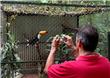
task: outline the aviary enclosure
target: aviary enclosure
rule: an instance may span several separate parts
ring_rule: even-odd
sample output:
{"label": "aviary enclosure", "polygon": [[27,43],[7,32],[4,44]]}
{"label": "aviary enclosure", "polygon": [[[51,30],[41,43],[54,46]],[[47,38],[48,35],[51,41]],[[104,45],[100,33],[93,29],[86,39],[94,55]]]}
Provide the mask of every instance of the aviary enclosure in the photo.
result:
{"label": "aviary enclosure", "polygon": [[[100,37],[101,36],[99,44],[96,50],[98,52],[109,58],[110,55],[107,50],[108,49],[107,33],[109,30],[110,22],[109,24],[110,18],[110,13],[109,15],[110,6],[104,5],[99,6],[91,5],[81,5],[57,4],[46,4],[40,3],[24,2],[4,1],[1,2],[2,6],[1,5],[2,12],[2,16],[1,14],[2,20],[2,44],[3,48],[2,53],[2,73],[4,73],[6,74],[3,74],[3,78],[7,78],[8,75],[9,77],[10,78],[16,78],[17,75],[22,74],[22,75],[29,74],[42,74],[43,72],[43,68],[45,64],[46,59],[48,55],[52,37],[56,36],[55,35],[64,33],[65,34],[74,35],[78,28],[83,25],[86,24],[91,24],[97,27],[100,33]],[[34,35],[40,31],[42,30],[44,30],[48,31],[48,34],[42,37],[41,38],[37,45],[37,47],[31,45],[29,46],[28,47],[26,41],[32,39]],[[62,45],[59,50],[60,51],[57,57],[56,58],[56,63],[62,62],[62,61],[74,59],[69,57],[70,50],[66,50],[65,46]],[[60,53],[63,52],[63,54]],[[64,57],[62,58],[59,57]]]}

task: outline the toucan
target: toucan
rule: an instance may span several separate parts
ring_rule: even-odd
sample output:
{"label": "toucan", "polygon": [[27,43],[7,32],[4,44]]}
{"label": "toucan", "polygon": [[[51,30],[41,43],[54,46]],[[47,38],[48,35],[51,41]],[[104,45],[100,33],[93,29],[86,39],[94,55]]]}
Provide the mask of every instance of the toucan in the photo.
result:
{"label": "toucan", "polygon": [[47,31],[41,31],[37,33],[31,40],[27,40],[28,43],[27,46],[31,45],[35,45],[39,40],[40,38],[48,33]]}

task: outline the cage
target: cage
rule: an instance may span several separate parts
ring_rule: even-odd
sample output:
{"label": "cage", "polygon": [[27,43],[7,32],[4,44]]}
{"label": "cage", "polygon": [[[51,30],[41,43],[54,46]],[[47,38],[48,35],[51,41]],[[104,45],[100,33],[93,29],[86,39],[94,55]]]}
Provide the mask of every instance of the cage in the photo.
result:
{"label": "cage", "polygon": [[[46,41],[49,37],[54,36],[57,34],[68,33],[70,33],[76,30],[73,28],[78,28],[79,26],[79,16],[84,15],[91,14],[96,12],[105,11],[109,9],[99,8],[101,7],[95,8],[91,8],[92,6],[88,6],[89,8],[79,8],[77,9],[73,7],[71,6],[73,5],[69,6],[66,10],[65,5],[58,5],[54,4],[52,5],[46,4],[44,5],[40,4],[40,5],[36,3],[19,2],[7,1],[2,1],[2,13],[1,18],[2,16],[2,44],[7,40],[7,36],[6,38],[5,34],[7,31],[6,27],[6,23],[10,22],[9,19],[9,17],[14,16],[16,16],[14,22],[11,27],[10,29],[13,34],[14,34],[16,41],[18,41],[18,47],[16,50],[18,53],[19,58],[20,56],[21,62],[21,68],[20,72],[23,74],[31,73],[35,73],[39,71],[39,70],[42,71],[44,65],[49,52],[46,49],[46,44],[50,44],[48,43],[46,43]],[[28,46],[28,48],[26,43],[25,45],[26,40],[28,39],[28,40],[32,38],[35,34],[39,32],[40,30],[44,30],[48,31],[48,34],[40,39],[37,49],[35,46]]]}

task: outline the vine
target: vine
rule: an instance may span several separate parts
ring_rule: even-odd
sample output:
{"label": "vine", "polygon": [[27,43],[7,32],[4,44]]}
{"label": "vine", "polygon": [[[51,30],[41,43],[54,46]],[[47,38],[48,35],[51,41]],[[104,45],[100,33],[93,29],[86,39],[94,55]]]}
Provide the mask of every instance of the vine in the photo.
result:
{"label": "vine", "polygon": [[14,71],[18,69],[19,69],[20,65],[19,63],[14,63],[20,61],[20,59],[17,54],[17,51],[16,50],[18,46],[17,46],[15,38],[13,34],[12,35],[10,28],[11,30],[12,23],[14,23],[14,21],[17,15],[12,15],[8,17],[8,22],[6,24],[6,31],[7,29],[6,37],[7,35],[7,40],[3,46],[2,49],[1,55],[1,59],[2,65],[1,63],[2,73],[1,71],[2,78],[14,78]]}

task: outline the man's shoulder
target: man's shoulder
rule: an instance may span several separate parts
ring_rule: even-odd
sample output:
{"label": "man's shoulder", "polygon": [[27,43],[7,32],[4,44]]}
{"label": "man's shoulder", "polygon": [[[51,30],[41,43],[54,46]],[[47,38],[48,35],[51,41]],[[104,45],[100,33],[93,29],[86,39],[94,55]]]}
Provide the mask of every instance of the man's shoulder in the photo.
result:
{"label": "man's shoulder", "polygon": [[61,67],[62,66],[69,68],[73,68],[77,66],[77,61],[73,61],[75,60],[71,61],[66,61],[63,63],[61,63]]}
{"label": "man's shoulder", "polygon": [[67,72],[74,71],[76,69],[75,64],[76,66],[75,62],[76,63],[75,61],[65,61],[65,62],[58,64],[53,64],[53,65],[49,67],[49,71],[58,71],[58,72],[60,71],[65,72],[63,71]]}
{"label": "man's shoulder", "polygon": [[69,69],[74,68],[75,64],[76,66],[76,61],[65,61],[65,62],[58,64],[54,64],[51,66],[49,67],[56,68],[62,68]]}
{"label": "man's shoulder", "polygon": [[74,60],[70,61],[66,61],[62,64],[71,64],[78,63]]}
{"label": "man's shoulder", "polygon": [[109,64],[110,64],[110,63],[109,59],[103,56],[100,56],[101,61],[105,62]]}

